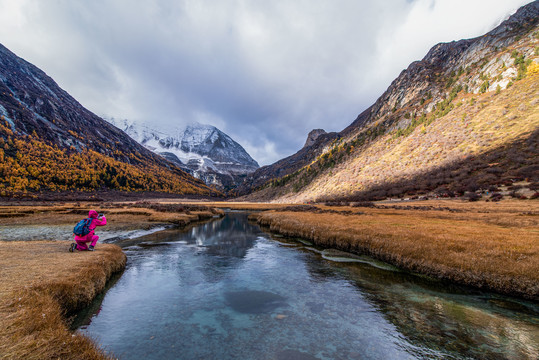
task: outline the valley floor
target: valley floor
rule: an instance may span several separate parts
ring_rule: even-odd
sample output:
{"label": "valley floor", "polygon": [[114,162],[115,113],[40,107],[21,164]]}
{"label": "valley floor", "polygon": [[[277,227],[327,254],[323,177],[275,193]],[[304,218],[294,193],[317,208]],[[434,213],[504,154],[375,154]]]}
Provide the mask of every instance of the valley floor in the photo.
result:
{"label": "valley floor", "polygon": [[[322,247],[367,254],[410,271],[454,282],[539,301],[539,200],[505,200],[497,203],[480,201],[472,203],[458,200],[423,201],[400,203],[379,203],[370,207],[349,207],[226,202],[188,202],[170,199],[153,200],[135,203],[29,204],[18,206],[0,206],[0,226],[75,224],[91,207],[107,214],[109,229],[120,231],[151,228],[157,224],[184,225],[222,215],[222,209],[250,211],[258,223],[284,235],[304,238]],[[0,328],[4,329],[0,335],[0,354],[7,359],[27,358],[97,359],[107,357],[89,339],[68,331],[66,316],[87,303],[102,290],[110,276],[124,268],[126,259],[120,248],[114,245],[98,243],[95,252],[68,253],[68,241],[0,241]]]}

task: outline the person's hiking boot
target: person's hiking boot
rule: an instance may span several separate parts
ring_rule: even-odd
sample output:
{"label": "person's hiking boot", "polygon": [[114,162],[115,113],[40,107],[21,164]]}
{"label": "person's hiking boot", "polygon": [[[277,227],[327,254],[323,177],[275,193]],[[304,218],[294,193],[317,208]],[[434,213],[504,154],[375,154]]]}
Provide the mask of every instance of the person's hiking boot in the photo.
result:
{"label": "person's hiking boot", "polygon": [[89,251],[94,251],[94,249],[95,251],[94,246],[90,245],[88,248]]}
{"label": "person's hiking boot", "polygon": [[74,252],[74,251],[76,247],[76,243],[71,243],[69,250],[69,252]]}

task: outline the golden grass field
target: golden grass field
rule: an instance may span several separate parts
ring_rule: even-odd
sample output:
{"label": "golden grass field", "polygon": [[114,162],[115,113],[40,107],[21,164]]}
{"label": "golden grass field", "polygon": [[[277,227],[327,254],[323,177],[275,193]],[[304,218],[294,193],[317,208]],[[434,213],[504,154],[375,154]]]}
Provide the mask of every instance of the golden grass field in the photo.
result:
{"label": "golden grass field", "polygon": [[106,214],[108,221],[107,230],[124,230],[147,229],[162,224],[186,225],[198,221],[210,218],[216,214],[216,211],[204,206],[199,209],[188,211],[176,211],[166,212],[144,207],[132,207],[132,204],[126,203],[109,204],[102,206],[89,203],[85,204],[69,204],[45,206],[33,206],[29,205],[19,206],[0,206],[0,226],[5,225],[22,225],[29,224],[36,225],[41,224],[45,225],[50,224],[75,224],[81,219],[87,216],[88,210],[93,209]]}
{"label": "golden grass field", "polygon": [[5,359],[103,359],[109,358],[90,339],[78,334],[74,334],[68,329],[67,316],[74,311],[86,305],[100,292],[105,288],[106,282],[113,273],[121,271],[125,267],[126,257],[118,246],[109,244],[99,244],[94,252],[82,252],[68,253],[65,242],[44,241],[18,242],[0,242],[0,329],[0,358]]}
{"label": "golden grass field", "polygon": [[333,210],[351,212],[347,214],[292,211],[272,211],[260,213],[252,216],[258,223],[284,235],[305,238],[320,246],[369,255],[407,270],[458,283],[539,301],[539,201],[503,201],[499,203],[472,203],[456,201],[426,201],[414,203],[384,204],[385,208],[360,208],[338,207]]}

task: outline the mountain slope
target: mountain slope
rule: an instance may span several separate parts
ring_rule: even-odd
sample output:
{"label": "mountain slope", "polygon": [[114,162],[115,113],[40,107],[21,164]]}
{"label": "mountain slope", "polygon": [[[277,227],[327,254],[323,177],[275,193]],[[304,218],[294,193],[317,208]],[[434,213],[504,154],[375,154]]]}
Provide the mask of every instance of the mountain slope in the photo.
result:
{"label": "mountain slope", "polygon": [[298,170],[312,162],[318,156],[327,149],[328,145],[340,137],[337,133],[327,133],[320,129],[311,131],[308,136],[305,145],[300,151],[273,164],[262,167],[246,177],[245,179],[234,191],[236,195],[246,195],[254,189],[260,188],[271,180],[284,177]]}
{"label": "mountain slope", "polygon": [[395,79],[386,92],[348,127],[338,134],[340,139],[330,146],[320,155],[309,154],[313,160],[285,177],[270,179],[262,190],[251,195],[250,199],[293,201],[371,199],[433,192],[460,193],[521,180],[538,181],[537,131],[539,127],[538,91],[539,75],[539,2],[536,1],[524,7],[491,32],[478,38],[435,45],[421,61],[414,62]]}
{"label": "mountain slope", "polygon": [[244,179],[246,175],[255,171],[260,166],[245,150],[242,146],[214,126],[199,124],[192,124],[184,128],[170,128],[162,129],[154,128],[127,120],[105,119],[121,129],[137,142],[156,153],[163,156],[197,178],[202,179],[207,185],[211,185],[223,190],[228,190],[235,187]]}
{"label": "mountain slope", "polygon": [[84,108],[40,69],[18,57],[0,44],[0,196],[11,196],[18,193],[41,191],[92,190],[105,189],[147,191],[159,191],[190,194],[209,194],[211,189],[172,164],[141,146],[119,130]]}

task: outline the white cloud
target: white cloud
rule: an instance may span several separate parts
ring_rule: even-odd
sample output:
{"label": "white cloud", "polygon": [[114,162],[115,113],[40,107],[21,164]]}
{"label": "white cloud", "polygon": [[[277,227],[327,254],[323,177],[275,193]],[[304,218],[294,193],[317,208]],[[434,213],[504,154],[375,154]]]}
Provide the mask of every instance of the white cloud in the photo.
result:
{"label": "white cloud", "polygon": [[276,157],[279,153],[276,148],[276,144],[267,140],[262,137],[256,137],[245,142],[242,145],[247,152],[262,165],[263,164],[270,164],[274,162]]}
{"label": "white cloud", "polygon": [[315,127],[337,132],[350,124],[359,113],[374,102],[397,75],[413,61],[422,58],[435,43],[482,35],[492,28],[511,12],[527,2],[520,0],[465,0],[309,1],[268,1],[264,2],[233,0],[213,1],[165,0],[146,2],[123,0],[68,1],[38,0],[0,0],[0,42],[19,55],[44,70],[86,107],[98,114],[157,123],[180,125],[193,121],[206,122],[221,128],[242,145],[262,164],[268,164],[294,152],[302,146],[309,131]]}

